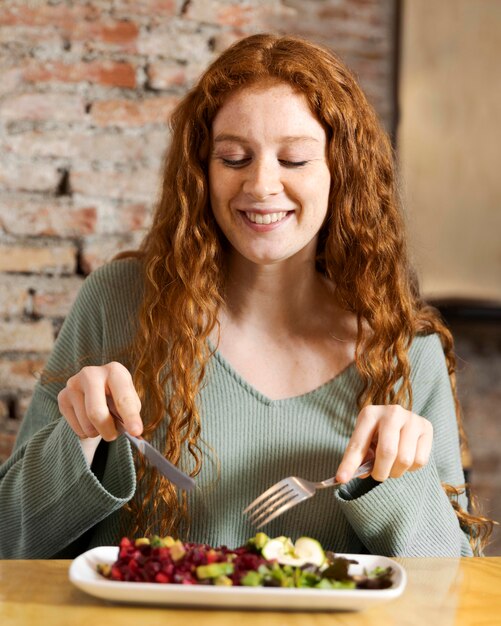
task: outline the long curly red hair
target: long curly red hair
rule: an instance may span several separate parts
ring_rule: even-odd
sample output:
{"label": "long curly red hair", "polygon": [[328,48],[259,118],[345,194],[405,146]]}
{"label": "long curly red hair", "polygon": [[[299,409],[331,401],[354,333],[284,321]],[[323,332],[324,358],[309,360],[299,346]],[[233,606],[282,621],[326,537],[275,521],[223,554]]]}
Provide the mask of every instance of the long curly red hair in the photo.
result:
{"label": "long curly red hair", "polygon": [[[197,398],[211,354],[207,340],[218,324],[218,312],[224,301],[225,269],[224,241],[210,209],[207,174],[212,121],[225,100],[234,91],[264,81],[283,81],[305,96],[313,114],[324,127],[327,137],[327,155],[331,174],[330,213],[320,234],[317,255],[317,269],[335,282],[340,303],[358,317],[356,365],[364,384],[358,405],[394,403],[412,407],[408,348],[416,333],[438,333],[442,340],[454,394],[460,435],[465,440],[456,392],[453,338],[435,311],[422,301],[407,256],[404,224],[399,204],[391,144],[352,74],[331,51],[297,37],[260,34],[238,41],[211,64],[195,86],[178,105],[171,118],[172,140],[165,162],[161,196],[149,231],[136,255],[143,261],[145,288],[134,345],[134,382],[142,400],[146,439],[169,417],[164,453],[174,464],[191,457],[190,474],[197,475],[202,464],[201,429]],[[189,517],[185,499],[166,481],[148,470],[137,458],[138,480],[142,488],[126,508],[135,524],[132,532],[145,534],[154,530],[163,534],[184,535]],[[458,488],[443,485],[452,500],[463,529],[468,530],[474,550],[479,554],[491,531],[492,521],[459,509],[457,502]]]}

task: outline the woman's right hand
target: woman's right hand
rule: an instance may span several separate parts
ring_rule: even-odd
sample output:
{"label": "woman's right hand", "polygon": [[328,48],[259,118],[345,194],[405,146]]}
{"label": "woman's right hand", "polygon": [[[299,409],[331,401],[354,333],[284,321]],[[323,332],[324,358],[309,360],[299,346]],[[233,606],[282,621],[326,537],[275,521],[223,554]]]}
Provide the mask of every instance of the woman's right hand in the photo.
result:
{"label": "woman's right hand", "polygon": [[111,362],[102,366],[86,366],[75,375],[68,379],[66,386],[58,395],[58,403],[61,413],[80,439],[102,436],[105,441],[112,441],[117,437],[118,433],[114,420],[108,408],[107,398],[111,397],[117,410],[123,421],[123,428],[131,434],[137,436],[143,432],[143,424],[140,416],[141,402],[134,387],[131,374],[123,365],[117,362]]}

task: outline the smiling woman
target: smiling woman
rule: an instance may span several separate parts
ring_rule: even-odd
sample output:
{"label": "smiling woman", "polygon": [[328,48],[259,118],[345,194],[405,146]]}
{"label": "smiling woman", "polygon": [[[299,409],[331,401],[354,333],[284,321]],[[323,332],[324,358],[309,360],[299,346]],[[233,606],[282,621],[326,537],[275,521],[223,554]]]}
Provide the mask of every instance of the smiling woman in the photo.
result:
{"label": "smiling woman", "polygon": [[[491,529],[490,520],[467,513],[459,448],[462,431],[456,397],[452,337],[433,310],[422,301],[408,260],[389,141],[351,74],[330,51],[295,37],[256,35],[238,42],[214,61],[172,115],[172,143],[165,162],[162,191],[152,225],[139,250],[124,254],[88,277],[63,328],[21,428],[14,455],[0,469],[0,552],[5,556],[22,558],[71,556],[94,546],[117,544],[121,535],[170,534],[199,543],[237,547],[253,533],[241,510],[272,483],[292,474],[316,482],[337,473],[340,489],[324,491],[269,524],[273,536],[314,536],[328,549],[340,552],[414,556],[459,556],[479,552]],[[172,462],[196,477],[197,489],[186,495],[133,455],[127,438],[120,435],[109,409],[111,399],[127,432],[145,436]],[[367,458],[375,459],[370,476],[354,480],[355,469]]]}
{"label": "smiling woman", "polygon": [[302,260],[310,259],[313,268],[318,235],[327,214],[331,178],[326,156],[326,135],[323,128],[311,112],[306,99],[285,83],[265,81],[237,92],[228,98],[214,119],[212,130],[213,148],[209,165],[210,200],[215,219],[236,254],[250,263],[259,265],[275,263],[289,259],[291,264],[298,253]]}

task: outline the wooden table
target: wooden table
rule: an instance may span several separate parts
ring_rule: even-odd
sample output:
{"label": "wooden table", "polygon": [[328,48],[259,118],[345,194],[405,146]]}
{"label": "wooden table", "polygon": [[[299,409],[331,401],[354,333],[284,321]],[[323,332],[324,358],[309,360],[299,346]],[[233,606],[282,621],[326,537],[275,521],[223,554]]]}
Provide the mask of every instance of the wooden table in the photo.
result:
{"label": "wooden table", "polygon": [[453,559],[431,558],[397,559],[408,571],[408,584],[405,593],[398,599],[359,613],[329,613],[233,611],[175,609],[113,604],[96,599],[75,588],[68,580],[69,561],[60,560],[44,561],[0,561],[0,626],[36,626],[41,625],[102,626],[197,626],[201,624],[205,626],[329,626],[338,624],[364,626],[451,626],[493,626],[501,624],[501,557],[485,558]]}

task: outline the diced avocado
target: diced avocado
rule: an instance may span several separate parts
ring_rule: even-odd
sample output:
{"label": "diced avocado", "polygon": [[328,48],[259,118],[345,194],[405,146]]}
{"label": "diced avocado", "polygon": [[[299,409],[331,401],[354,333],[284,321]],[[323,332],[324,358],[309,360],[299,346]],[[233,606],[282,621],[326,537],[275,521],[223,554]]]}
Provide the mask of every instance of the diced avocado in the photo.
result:
{"label": "diced avocado", "polygon": [[150,543],[153,548],[169,548],[176,544],[180,540],[177,540],[170,536],[161,537],[157,535],[155,535],[150,538]]}
{"label": "diced avocado", "polygon": [[241,584],[245,586],[260,586],[262,583],[262,576],[258,572],[254,571],[249,571],[241,580]]}
{"label": "diced avocado", "polygon": [[218,576],[214,581],[214,585],[219,586],[232,586],[233,584],[232,580],[227,576],[223,575],[224,576]]}
{"label": "diced avocado", "polygon": [[270,539],[264,532],[260,532],[255,535],[254,540],[254,545],[255,545],[257,549],[262,550],[263,548]]}
{"label": "diced avocado", "polygon": [[208,579],[217,578],[221,576],[225,576],[233,573],[234,569],[234,565],[232,563],[224,562],[222,563],[215,563],[207,565],[201,565],[196,568],[196,574],[198,579]]}

